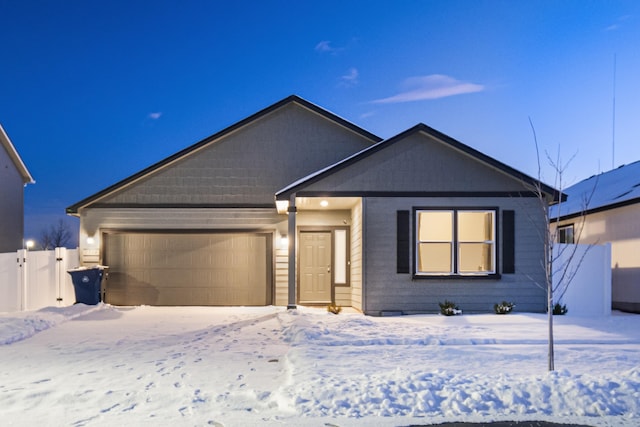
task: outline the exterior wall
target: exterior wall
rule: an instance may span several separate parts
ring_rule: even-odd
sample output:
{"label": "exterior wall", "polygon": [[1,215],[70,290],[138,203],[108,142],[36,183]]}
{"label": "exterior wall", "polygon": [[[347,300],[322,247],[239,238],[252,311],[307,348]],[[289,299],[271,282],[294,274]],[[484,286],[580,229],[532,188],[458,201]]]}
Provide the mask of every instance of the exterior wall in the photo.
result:
{"label": "exterior wall", "polygon": [[[584,244],[598,244],[611,243],[612,293],[612,309],[640,313],[640,251],[640,204],[635,204],[587,215],[584,219],[584,227],[581,233],[579,243]],[[574,224],[576,236],[583,218],[574,218],[558,223],[562,225]]]}
{"label": "exterior wall", "polygon": [[[448,299],[458,304],[464,312],[492,312],[494,304],[504,300],[515,303],[518,311],[531,312],[544,312],[546,305],[545,290],[533,282],[544,283],[544,271],[542,267],[543,249],[539,231],[545,227],[545,222],[539,213],[539,201],[534,198],[384,198],[371,197],[365,199],[364,226],[366,263],[365,267],[365,300],[364,313],[378,315],[385,311],[409,313],[439,312],[438,302]],[[396,274],[396,211],[401,210],[411,210],[415,207],[427,206],[468,207],[498,207],[498,271],[501,272],[501,210],[515,210],[515,274],[503,274],[498,279],[442,279],[436,278],[414,279],[411,274]]]}
{"label": "exterior wall", "polygon": [[288,248],[282,246],[276,243],[275,258],[275,282],[274,305],[281,306],[288,306]]}
{"label": "exterior wall", "polygon": [[[287,224],[287,215],[278,215],[275,209],[221,209],[189,208],[180,209],[174,208],[159,209],[147,208],[110,209],[109,208],[81,210],[81,220],[80,241],[82,245],[80,253],[81,264],[89,266],[102,263],[102,232],[110,230],[182,230],[186,231],[199,230],[247,230],[274,231],[274,281],[273,304],[286,306],[288,301],[288,250],[280,241],[280,236],[286,236]],[[297,227],[337,227],[351,224],[351,211],[302,211],[297,214]],[[352,306],[352,287],[336,287],[336,303],[345,306]],[[94,240],[91,244],[86,243],[89,236]]]}
{"label": "exterior wall", "polygon": [[291,103],[280,108],[235,131],[188,154],[174,163],[156,172],[109,197],[99,201],[100,204],[141,205],[147,204],[254,205],[273,205],[275,192],[296,180],[336,162],[372,144],[369,140],[295,103]]}
{"label": "exterior wall", "polygon": [[9,252],[13,252],[23,247],[24,217],[24,183],[23,179],[5,148],[0,144],[0,253]]}

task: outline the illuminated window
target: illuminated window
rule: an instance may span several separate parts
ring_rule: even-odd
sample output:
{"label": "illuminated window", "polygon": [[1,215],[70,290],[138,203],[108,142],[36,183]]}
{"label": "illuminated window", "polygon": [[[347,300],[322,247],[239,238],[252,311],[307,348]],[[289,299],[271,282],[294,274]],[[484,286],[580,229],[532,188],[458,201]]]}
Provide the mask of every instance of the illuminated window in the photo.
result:
{"label": "illuminated window", "polygon": [[416,275],[488,275],[496,272],[495,210],[467,210],[453,209],[451,210],[416,210]]}

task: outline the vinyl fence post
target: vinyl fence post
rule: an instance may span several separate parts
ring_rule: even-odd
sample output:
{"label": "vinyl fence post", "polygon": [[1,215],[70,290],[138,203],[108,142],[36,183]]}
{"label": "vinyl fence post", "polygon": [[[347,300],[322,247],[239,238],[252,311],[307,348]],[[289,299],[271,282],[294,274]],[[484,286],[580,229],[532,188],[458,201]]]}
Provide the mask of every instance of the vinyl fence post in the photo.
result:
{"label": "vinyl fence post", "polygon": [[57,247],[55,250],[55,278],[56,300],[58,306],[62,306],[64,299],[64,291],[65,275],[67,268],[67,257],[66,248]]}
{"label": "vinyl fence post", "polygon": [[19,306],[21,311],[26,311],[28,306],[27,302],[28,288],[28,273],[27,266],[28,254],[28,250],[24,249],[17,250],[18,285],[20,300]]}

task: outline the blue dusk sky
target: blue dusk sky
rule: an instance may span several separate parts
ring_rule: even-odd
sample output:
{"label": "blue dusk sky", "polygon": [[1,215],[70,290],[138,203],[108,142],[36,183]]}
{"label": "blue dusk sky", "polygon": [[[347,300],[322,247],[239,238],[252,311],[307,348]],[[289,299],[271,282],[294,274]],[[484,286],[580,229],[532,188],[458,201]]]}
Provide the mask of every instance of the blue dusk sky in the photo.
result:
{"label": "blue dusk sky", "polygon": [[[534,139],[529,119],[533,122],[542,155],[561,153],[563,163],[575,156],[562,176],[567,185],[640,158],[640,1],[455,0],[437,1],[184,1],[0,0],[0,121],[37,183],[25,188],[25,237],[38,237],[42,228],[66,216],[64,208],[290,95],[298,95],[386,139],[421,122],[532,176],[538,176]],[[554,173],[543,158],[542,180],[554,186]],[[78,220],[68,219],[75,230]]]}

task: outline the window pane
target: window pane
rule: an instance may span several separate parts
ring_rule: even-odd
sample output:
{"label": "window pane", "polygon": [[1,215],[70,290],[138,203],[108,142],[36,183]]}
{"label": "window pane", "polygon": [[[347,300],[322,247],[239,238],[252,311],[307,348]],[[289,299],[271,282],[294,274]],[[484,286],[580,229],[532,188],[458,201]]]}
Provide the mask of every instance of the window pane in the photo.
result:
{"label": "window pane", "polygon": [[493,245],[484,243],[459,243],[459,258],[458,262],[459,266],[459,273],[490,273],[494,272]]}
{"label": "window pane", "polygon": [[493,212],[458,212],[458,240],[465,242],[477,242],[492,241],[494,240],[493,233]]}
{"label": "window pane", "polygon": [[347,284],[347,247],[346,230],[335,230],[334,233],[334,284]]}
{"label": "window pane", "polygon": [[438,241],[451,242],[453,239],[453,212],[449,211],[423,211],[418,213],[418,241]]}
{"label": "window pane", "polygon": [[559,231],[558,242],[560,243],[564,243],[573,244],[574,242],[574,234],[573,225],[569,225],[571,226],[560,227],[558,231]]}
{"label": "window pane", "polygon": [[422,243],[418,245],[418,272],[427,273],[452,273],[452,245],[449,243]]}

